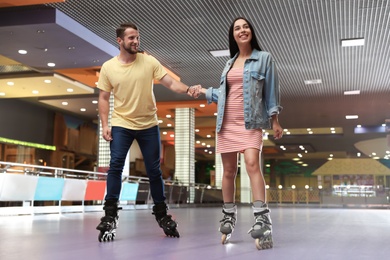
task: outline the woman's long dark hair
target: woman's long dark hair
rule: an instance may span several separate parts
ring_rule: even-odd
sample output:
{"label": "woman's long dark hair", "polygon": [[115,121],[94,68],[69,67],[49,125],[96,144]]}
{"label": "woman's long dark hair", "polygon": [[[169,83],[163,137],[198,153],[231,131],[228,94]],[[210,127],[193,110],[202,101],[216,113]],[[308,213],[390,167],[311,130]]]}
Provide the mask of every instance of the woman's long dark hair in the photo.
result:
{"label": "woman's long dark hair", "polygon": [[255,32],[251,23],[245,18],[241,17],[237,17],[232,23],[229,29],[229,45],[230,57],[232,58],[238,53],[239,49],[237,44],[235,40],[233,35],[234,29],[234,25],[236,21],[241,19],[245,20],[248,24],[252,34],[251,44],[252,50],[255,49],[261,51],[261,47],[260,49],[255,33]]}

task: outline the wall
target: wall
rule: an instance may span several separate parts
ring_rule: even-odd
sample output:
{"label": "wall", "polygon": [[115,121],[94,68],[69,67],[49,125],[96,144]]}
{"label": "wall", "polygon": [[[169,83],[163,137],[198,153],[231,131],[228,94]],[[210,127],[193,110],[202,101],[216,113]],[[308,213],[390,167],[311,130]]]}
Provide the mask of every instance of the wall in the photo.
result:
{"label": "wall", "polygon": [[0,99],[0,118],[1,122],[0,127],[0,137],[24,141],[51,145],[53,141],[53,130],[54,112],[42,107],[37,106],[25,101],[13,99]]}

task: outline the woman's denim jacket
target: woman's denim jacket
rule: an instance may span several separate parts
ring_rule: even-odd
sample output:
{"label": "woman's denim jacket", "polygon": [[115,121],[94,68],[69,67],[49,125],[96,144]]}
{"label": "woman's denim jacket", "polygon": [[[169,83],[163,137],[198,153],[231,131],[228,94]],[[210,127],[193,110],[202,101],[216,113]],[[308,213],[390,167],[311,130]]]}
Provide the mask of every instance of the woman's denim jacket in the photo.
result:
{"label": "woman's denim jacket", "polygon": [[[269,53],[254,49],[249,59],[246,60],[244,65],[243,84],[244,115],[245,125],[245,129],[271,129],[270,119],[272,115],[277,114],[282,110],[280,103],[280,98],[278,78],[275,63]],[[238,55],[238,52],[232,59],[228,60],[222,74],[219,88],[209,88],[206,92],[206,98],[209,104],[216,101],[218,108],[216,130],[218,133],[221,129],[223,120],[227,91],[227,75]]]}

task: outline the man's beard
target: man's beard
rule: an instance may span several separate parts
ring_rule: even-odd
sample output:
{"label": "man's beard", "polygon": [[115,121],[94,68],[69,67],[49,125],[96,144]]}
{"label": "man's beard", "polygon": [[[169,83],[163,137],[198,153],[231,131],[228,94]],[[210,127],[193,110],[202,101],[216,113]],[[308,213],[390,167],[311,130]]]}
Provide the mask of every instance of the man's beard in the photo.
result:
{"label": "man's beard", "polygon": [[127,47],[123,46],[126,51],[130,54],[137,54],[138,52],[138,48],[135,48],[135,50],[130,46],[131,47]]}

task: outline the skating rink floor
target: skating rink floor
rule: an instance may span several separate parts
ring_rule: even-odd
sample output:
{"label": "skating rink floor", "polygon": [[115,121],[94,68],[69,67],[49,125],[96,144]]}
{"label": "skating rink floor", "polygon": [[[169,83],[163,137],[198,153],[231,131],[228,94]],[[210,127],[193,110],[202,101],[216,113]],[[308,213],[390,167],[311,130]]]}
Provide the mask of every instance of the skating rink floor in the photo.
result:
{"label": "skating rink floor", "polygon": [[84,259],[88,260],[105,259],[163,259],[176,260],[199,259],[238,259],[242,260],[251,259],[273,260],[280,259],[296,260],[301,259],[309,260],[390,259],[390,209],[360,209],[278,206],[270,206],[273,225],[274,248],[261,251],[256,250],[254,241],[247,232],[251,226],[254,219],[249,205],[240,205],[238,209],[238,221],[230,242],[223,246],[220,240],[221,236],[217,229],[221,218],[221,207],[173,208],[169,211],[179,222],[180,239],[166,237],[155,221],[154,217],[149,209],[142,209],[121,211],[117,236],[114,242],[98,242],[98,231],[95,229],[103,212],[99,212],[13,216],[0,216],[0,260],[38,259],[43,260],[73,260]]}

